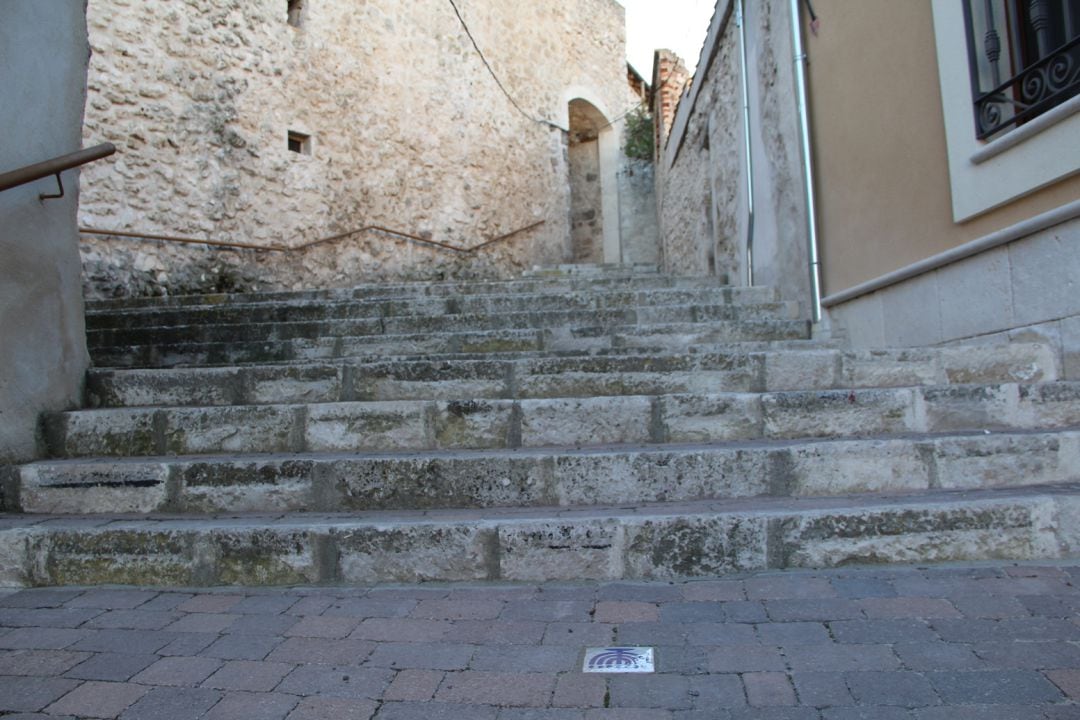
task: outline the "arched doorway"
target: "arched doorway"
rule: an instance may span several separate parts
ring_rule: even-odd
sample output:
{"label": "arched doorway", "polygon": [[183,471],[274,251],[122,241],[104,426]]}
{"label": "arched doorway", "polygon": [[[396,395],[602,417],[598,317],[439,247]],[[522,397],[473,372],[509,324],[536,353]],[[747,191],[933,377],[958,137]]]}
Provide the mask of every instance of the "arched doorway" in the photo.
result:
{"label": "arched doorway", "polygon": [[602,114],[590,103],[581,99],[573,99],[569,104],[568,160],[570,188],[570,216],[572,261],[576,263],[598,263],[604,260],[604,242],[603,184],[601,168],[600,135],[607,123]]}

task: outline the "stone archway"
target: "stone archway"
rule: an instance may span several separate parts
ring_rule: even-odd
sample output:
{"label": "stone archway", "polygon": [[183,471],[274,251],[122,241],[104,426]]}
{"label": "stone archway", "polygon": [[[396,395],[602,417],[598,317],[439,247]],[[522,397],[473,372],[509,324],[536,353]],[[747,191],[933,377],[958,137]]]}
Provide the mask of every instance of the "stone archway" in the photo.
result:
{"label": "stone archway", "polygon": [[576,263],[598,263],[604,261],[604,241],[603,184],[601,166],[600,135],[607,127],[607,122],[602,114],[589,102],[579,98],[569,102],[568,164],[569,168],[571,245],[572,261]]}

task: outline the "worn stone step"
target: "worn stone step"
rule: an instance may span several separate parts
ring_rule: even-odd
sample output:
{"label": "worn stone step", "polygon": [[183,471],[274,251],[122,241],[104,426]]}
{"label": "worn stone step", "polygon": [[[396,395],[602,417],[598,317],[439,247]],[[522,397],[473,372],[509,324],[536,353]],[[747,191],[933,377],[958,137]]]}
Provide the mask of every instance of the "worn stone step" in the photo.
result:
{"label": "worn stone step", "polygon": [[563,353],[595,353],[628,347],[660,353],[679,349],[708,351],[717,349],[715,345],[752,344],[745,349],[797,346],[809,338],[809,325],[804,321],[759,321],[700,323],[653,324],[637,326],[493,330],[483,331],[434,332],[260,341],[224,340],[220,342],[141,343],[89,348],[94,364],[99,367],[168,367],[202,365],[235,365],[322,360],[371,355],[440,354],[456,353],[489,354],[544,352]]}
{"label": "worn stone step", "polygon": [[778,300],[776,289],[768,287],[739,287],[718,285],[714,278],[657,275],[645,276],[632,275],[623,277],[567,277],[531,278],[500,281],[462,281],[442,283],[417,282],[393,284],[369,284],[348,288],[277,292],[226,293],[182,296],[126,298],[87,301],[88,315],[104,313],[145,310],[152,311],[162,308],[212,307],[290,302],[339,302],[355,300],[401,299],[406,298],[487,295],[583,292],[673,290],[721,290],[735,302],[765,302]]}
{"label": "worn stone step", "polygon": [[1080,481],[1080,429],[1048,431],[951,433],[839,439],[673,445],[399,453],[320,453],[41,461],[20,467],[6,485],[10,508],[32,513],[163,512],[180,513],[346,511],[557,506],[654,502],[769,495],[796,497],[998,487]]}
{"label": "worn stone step", "polygon": [[1080,550],[1080,486],[1066,485],[974,491],[938,491],[909,495],[843,498],[771,498],[589,507],[375,513],[246,515],[191,518],[0,516],[0,585],[13,586],[121,584],[199,586],[500,580],[505,581],[598,580],[693,577],[771,568],[832,567],[856,563],[969,561],[1068,557]]}
{"label": "worn stone step", "polygon": [[622,354],[528,357],[405,356],[381,359],[348,359],[341,362],[206,368],[90,370],[86,384],[87,407],[113,407],[303,403],[404,400],[505,399],[720,392],[754,392],[965,383],[1040,382],[1058,379],[1055,353],[1043,344],[1014,344],[990,348],[984,346],[866,351],[823,349],[640,354],[631,349]]}
{"label": "worn stone step", "polygon": [[710,442],[742,440],[856,436],[868,434],[1050,428],[1080,425],[1080,382],[1030,384],[965,385],[743,393],[604,396],[571,398],[362,401],[329,403],[81,410],[47,415],[43,418],[45,440],[52,457],[131,456],[166,454],[316,452],[580,446],[623,443]]}
{"label": "worn stone step", "polygon": [[627,290],[560,292],[545,294],[521,294],[442,296],[421,296],[409,298],[381,298],[354,300],[270,302],[208,306],[153,307],[137,310],[90,313],[87,318],[87,330],[127,329],[203,325],[215,325],[357,320],[416,316],[481,315],[528,312],[596,311],[640,308],[729,306],[748,309],[731,312],[794,317],[798,310],[793,304],[769,301],[749,302],[729,288],[690,290]]}

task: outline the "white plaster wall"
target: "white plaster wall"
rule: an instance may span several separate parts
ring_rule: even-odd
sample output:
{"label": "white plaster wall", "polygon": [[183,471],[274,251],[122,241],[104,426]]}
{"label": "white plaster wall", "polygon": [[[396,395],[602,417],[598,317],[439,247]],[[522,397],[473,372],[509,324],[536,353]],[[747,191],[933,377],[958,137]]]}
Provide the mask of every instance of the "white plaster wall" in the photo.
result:
{"label": "white plaster wall", "polygon": [[956,342],[978,342],[999,343],[1037,339],[1051,343],[1059,351],[1062,368],[1069,379],[1080,380],[1080,220],[1073,220],[829,308],[828,315],[833,327],[856,347],[946,344]]}
{"label": "white plaster wall", "polygon": [[[544,225],[468,258],[368,234],[287,256],[105,239],[84,241],[84,262],[90,295],[140,294],[226,288],[331,286],[378,278],[508,275],[535,264],[564,261],[569,247],[569,186],[563,130],[523,118],[496,86],[446,0],[308,0],[300,29],[287,25],[284,0],[90,0],[89,17],[93,49],[86,133],[117,143],[120,153],[115,172],[89,171],[80,218],[84,226],[292,246],[366,224],[382,225],[465,247],[542,220]],[[563,0],[553,3],[507,3],[496,0],[460,0],[459,8],[496,73],[526,114],[565,127],[568,88],[615,113],[623,110],[626,94],[623,9],[612,0]],[[287,152],[286,133],[293,129],[314,136],[310,157]]]}
{"label": "white plaster wall", "polygon": [[[36,455],[36,423],[39,412],[77,406],[87,362],[75,219],[78,200],[78,173],[70,170],[63,175],[66,194],[63,199],[39,201],[39,193],[56,193],[56,181],[50,177],[0,193],[0,392],[0,464],[30,460]],[[84,102],[88,47],[83,3],[66,0],[9,0],[3,4],[3,20],[0,24],[0,63],[4,80],[0,85],[0,125],[6,133],[0,147],[0,173],[81,149],[80,132]]]}

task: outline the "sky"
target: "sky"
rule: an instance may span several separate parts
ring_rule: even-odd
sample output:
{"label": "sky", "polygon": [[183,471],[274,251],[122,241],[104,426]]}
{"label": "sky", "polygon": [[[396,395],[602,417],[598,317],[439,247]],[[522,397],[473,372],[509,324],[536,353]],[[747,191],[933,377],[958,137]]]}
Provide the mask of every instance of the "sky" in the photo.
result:
{"label": "sky", "polygon": [[662,48],[671,49],[682,58],[689,69],[693,73],[715,6],[715,0],[616,0],[626,8],[627,55],[629,61],[648,82],[651,77],[654,50]]}

